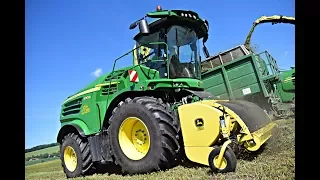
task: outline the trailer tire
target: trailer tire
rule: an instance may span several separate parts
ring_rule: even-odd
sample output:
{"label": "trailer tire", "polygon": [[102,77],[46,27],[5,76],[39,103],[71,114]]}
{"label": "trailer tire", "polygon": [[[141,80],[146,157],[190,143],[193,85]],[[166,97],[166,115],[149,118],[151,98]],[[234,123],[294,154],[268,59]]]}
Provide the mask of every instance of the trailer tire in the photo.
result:
{"label": "trailer tire", "polygon": [[120,102],[117,107],[113,110],[113,114],[109,120],[109,125],[108,132],[110,140],[110,152],[116,164],[119,165],[124,173],[134,174],[141,173],[148,173],[157,170],[169,168],[173,166],[180,147],[177,140],[178,132],[176,125],[174,125],[174,118],[166,108],[166,106],[161,99],[158,99],[150,97],[137,97],[133,99],[128,98],[124,101]]}
{"label": "trailer tire", "polygon": [[93,168],[92,156],[91,156],[89,144],[87,140],[74,133],[69,133],[62,139],[62,143],[60,147],[60,154],[61,164],[65,173],[67,178],[72,178],[82,176],[87,174],[90,173]]}
{"label": "trailer tire", "polygon": [[218,168],[215,163],[215,160],[219,155],[221,148],[219,147],[215,147],[217,148],[213,149],[209,155],[208,162],[209,160],[209,164],[213,172],[219,173],[234,172],[236,168],[237,160],[235,153],[229,148],[227,148],[225,152],[222,161],[223,159],[223,164],[220,166],[224,166],[219,168]]}

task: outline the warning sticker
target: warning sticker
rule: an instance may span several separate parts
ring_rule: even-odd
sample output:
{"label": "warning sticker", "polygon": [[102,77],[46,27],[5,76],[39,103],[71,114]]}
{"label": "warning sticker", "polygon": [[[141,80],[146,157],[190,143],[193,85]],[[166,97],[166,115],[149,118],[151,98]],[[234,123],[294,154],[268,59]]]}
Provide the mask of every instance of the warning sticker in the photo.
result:
{"label": "warning sticker", "polygon": [[249,88],[244,88],[246,89],[242,89],[243,94],[246,95],[251,93],[251,89]]}

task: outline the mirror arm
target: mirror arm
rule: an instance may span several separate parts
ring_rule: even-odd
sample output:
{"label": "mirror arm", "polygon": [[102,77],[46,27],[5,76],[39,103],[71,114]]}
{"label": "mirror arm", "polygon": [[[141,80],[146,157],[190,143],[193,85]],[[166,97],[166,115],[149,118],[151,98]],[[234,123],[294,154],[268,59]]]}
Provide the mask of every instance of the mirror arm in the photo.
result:
{"label": "mirror arm", "polygon": [[206,58],[210,57],[210,55],[206,47],[204,41],[203,43],[203,52],[206,57]]}

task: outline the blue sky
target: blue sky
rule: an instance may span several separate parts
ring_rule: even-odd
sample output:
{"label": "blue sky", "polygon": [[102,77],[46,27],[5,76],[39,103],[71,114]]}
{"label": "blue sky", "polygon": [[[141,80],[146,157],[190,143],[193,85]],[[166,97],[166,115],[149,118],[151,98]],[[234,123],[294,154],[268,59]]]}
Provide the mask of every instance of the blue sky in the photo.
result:
{"label": "blue sky", "polygon": [[[134,43],[132,39],[137,31],[127,29],[131,23],[141,17],[147,12],[154,11],[157,5],[161,5],[165,9],[183,9],[196,11],[201,17],[207,19],[210,24],[209,39],[206,45],[212,55],[230,48],[236,45],[244,43],[245,38],[251,27],[254,20],[262,15],[276,15],[295,16],[294,0],[278,0],[260,1],[252,0],[240,1],[236,0],[222,1],[205,0],[143,1],[121,0],[114,1],[98,0],[93,1],[77,0],[55,0],[51,1],[35,0],[26,0],[25,33],[26,42],[25,46],[26,70],[26,100],[25,113],[26,129],[25,144],[27,149],[40,144],[55,142],[58,131],[60,127],[59,118],[60,107],[65,98],[94,80],[96,75],[110,71],[111,65],[115,59],[133,48]],[[260,51],[268,50],[277,61],[279,65],[283,70],[294,66],[295,42],[294,26],[289,24],[264,24],[257,27],[252,37],[252,44],[258,45]],[[120,66],[130,65],[131,61],[125,61]]]}

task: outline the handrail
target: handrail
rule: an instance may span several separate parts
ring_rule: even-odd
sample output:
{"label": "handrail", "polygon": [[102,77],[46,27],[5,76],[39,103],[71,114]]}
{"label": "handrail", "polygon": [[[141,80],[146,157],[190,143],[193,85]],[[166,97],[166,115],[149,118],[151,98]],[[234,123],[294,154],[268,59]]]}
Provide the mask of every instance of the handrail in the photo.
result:
{"label": "handrail", "polygon": [[[134,48],[128,52],[114,60],[114,62],[110,77],[109,81],[108,85],[109,84],[107,99],[107,105],[109,102],[109,96],[110,88],[110,84],[113,78],[114,71],[117,61],[131,53],[142,46],[149,45],[164,44],[166,45],[166,50],[168,53],[168,45],[164,42],[151,42],[153,43],[148,43],[139,45],[139,46]],[[141,64],[139,63],[137,66],[138,66]],[[169,71],[169,69],[166,70]],[[166,57],[168,57],[167,55]]]}
{"label": "handrail", "polygon": [[[273,73],[272,74],[272,75],[276,75],[276,76],[280,74],[280,71],[277,65],[277,63],[275,59],[266,51],[263,51],[263,52],[256,54],[255,55],[259,57],[266,63],[268,72]],[[261,56],[262,54],[266,54],[265,55],[267,59],[267,61],[262,58]],[[269,66],[271,70],[271,72],[270,71],[268,68]],[[261,69],[261,67],[258,68]],[[258,61],[257,59],[256,61]]]}

